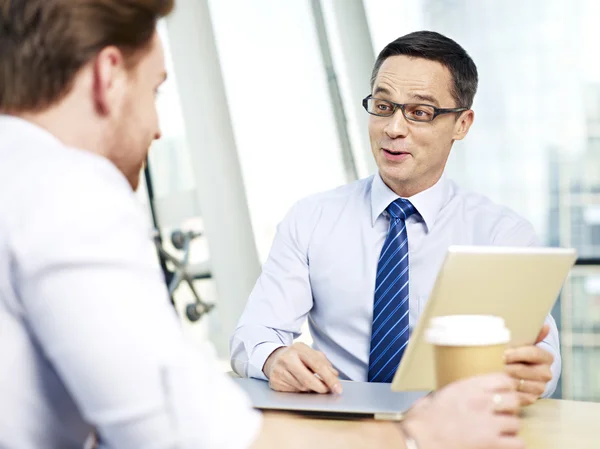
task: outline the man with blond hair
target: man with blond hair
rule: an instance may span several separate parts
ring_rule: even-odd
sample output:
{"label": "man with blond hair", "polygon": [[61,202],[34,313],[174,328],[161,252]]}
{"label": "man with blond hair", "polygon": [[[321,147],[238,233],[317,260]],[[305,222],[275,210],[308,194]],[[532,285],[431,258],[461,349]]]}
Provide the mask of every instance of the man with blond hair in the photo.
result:
{"label": "man with blond hair", "polygon": [[174,0],[0,0],[0,357],[0,448],[81,448],[91,432],[99,436],[100,446],[114,448],[230,448],[330,447],[365,448],[517,448],[523,444],[516,436],[518,399],[511,381],[504,375],[484,377],[457,383],[416,405],[403,424],[361,423],[344,432],[313,428],[310,422],[259,414],[235,385],[220,373],[214,360],[188,345],[170,303],[149,235],[147,223],[134,194],[151,141],[160,137],[154,93],[166,77],[162,46],[156,32],[156,21],[171,12]]}

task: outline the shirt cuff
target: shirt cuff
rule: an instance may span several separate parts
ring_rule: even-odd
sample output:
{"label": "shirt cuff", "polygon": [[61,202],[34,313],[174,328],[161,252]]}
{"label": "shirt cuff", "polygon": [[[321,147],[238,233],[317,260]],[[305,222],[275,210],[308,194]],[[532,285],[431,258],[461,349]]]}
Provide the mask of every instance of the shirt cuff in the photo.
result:
{"label": "shirt cuff", "polygon": [[285,346],[280,343],[270,342],[263,342],[255,347],[250,358],[248,368],[248,377],[260,379],[264,380],[268,380],[263,371],[264,364],[269,356],[277,349]]}
{"label": "shirt cuff", "polygon": [[545,341],[541,341],[537,346],[547,351],[553,355],[554,360],[551,366],[552,378],[547,384],[544,392],[541,397],[544,398],[548,398],[552,396],[556,389],[561,372],[561,368],[562,366],[560,354],[555,350],[553,346]]}

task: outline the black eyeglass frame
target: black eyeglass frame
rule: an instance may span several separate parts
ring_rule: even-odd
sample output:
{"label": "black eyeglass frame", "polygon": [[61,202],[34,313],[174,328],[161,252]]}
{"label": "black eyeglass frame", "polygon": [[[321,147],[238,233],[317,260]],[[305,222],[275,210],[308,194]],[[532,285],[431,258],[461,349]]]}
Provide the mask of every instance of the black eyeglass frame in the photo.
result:
{"label": "black eyeglass frame", "polygon": [[[470,108],[438,108],[430,104],[412,103],[401,104],[393,102],[389,100],[377,98],[372,95],[369,95],[362,100],[362,104],[367,113],[379,117],[390,117],[394,115],[399,108],[402,112],[403,116],[408,120],[419,123],[430,122],[440,115],[450,113],[457,113],[466,111]],[[406,105],[424,106],[433,109],[434,112],[430,120],[417,120],[406,115],[405,111]],[[373,99],[387,102],[393,106],[393,110],[388,114],[377,114],[369,111],[368,106],[368,101]]]}

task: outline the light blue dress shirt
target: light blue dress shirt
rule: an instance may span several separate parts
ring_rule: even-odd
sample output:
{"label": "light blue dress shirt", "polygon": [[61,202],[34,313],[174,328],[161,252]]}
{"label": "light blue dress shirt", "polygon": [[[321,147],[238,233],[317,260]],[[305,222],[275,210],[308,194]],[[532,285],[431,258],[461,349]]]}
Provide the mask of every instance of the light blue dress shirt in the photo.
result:
{"label": "light blue dress shirt", "polygon": [[[377,263],[389,226],[389,218],[385,208],[398,197],[384,182],[378,174],[327,192],[308,197],[295,204],[278,227],[271,251],[230,342],[232,368],[240,375],[266,379],[262,369],[267,358],[276,348],[289,345],[300,335],[302,326],[307,317],[314,348],[323,352],[339,372],[342,379],[366,381],[367,377],[375,279]],[[434,186],[410,198],[418,212],[407,220],[410,268],[410,326],[414,325],[425,305],[449,245],[536,246],[537,239],[531,224],[509,209],[498,205],[480,195],[464,191],[443,175]],[[554,319],[549,315],[546,321],[551,327],[549,336],[539,345],[554,355],[553,380],[548,383],[545,395],[550,395],[555,390],[561,369],[558,332]]]}
{"label": "light blue dress shirt", "polygon": [[0,448],[31,449],[81,449],[93,426],[97,429],[107,447],[118,449],[226,448],[247,449],[260,430],[261,418],[238,387],[223,375],[209,350],[196,348],[187,341],[171,305],[150,236],[149,221],[122,173],[108,160],[85,151],[67,147],[49,133],[25,121],[0,115]]}

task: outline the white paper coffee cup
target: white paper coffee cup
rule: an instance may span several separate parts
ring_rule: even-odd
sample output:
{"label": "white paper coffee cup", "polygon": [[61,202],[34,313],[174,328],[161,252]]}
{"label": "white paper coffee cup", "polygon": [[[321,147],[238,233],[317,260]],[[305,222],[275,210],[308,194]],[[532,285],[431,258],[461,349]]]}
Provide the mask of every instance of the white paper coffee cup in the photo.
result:
{"label": "white paper coffee cup", "polygon": [[434,346],[436,374],[438,388],[460,379],[496,372],[502,372],[504,368],[504,354],[506,347],[510,340],[510,332],[502,318],[488,315],[451,315],[432,318],[425,334],[426,340]]}

